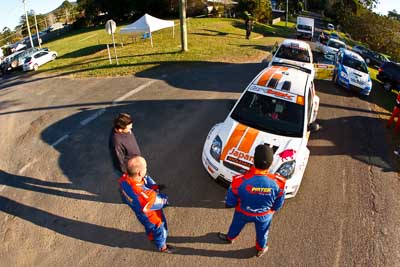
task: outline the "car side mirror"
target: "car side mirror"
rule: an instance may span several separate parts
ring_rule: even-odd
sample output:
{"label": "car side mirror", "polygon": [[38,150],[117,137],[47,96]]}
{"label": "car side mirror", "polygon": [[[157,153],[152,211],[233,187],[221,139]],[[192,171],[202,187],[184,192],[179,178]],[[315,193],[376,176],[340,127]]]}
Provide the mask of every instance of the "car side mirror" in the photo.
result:
{"label": "car side mirror", "polygon": [[307,126],[308,131],[309,131],[313,133],[319,131],[321,128],[320,124],[319,124],[315,122],[308,124],[308,128]]}
{"label": "car side mirror", "polygon": [[278,49],[279,48],[279,44],[276,42],[275,42],[274,46],[271,51],[271,54],[274,55]]}

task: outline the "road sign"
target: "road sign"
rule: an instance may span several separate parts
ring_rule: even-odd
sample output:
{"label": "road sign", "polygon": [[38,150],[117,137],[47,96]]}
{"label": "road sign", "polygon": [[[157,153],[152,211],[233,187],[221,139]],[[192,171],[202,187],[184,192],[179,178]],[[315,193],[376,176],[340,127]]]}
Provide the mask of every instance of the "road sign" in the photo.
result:
{"label": "road sign", "polygon": [[112,20],[108,20],[106,23],[105,29],[106,27],[106,32],[111,35],[111,34],[115,33],[116,29],[116,25],[115,21]]}

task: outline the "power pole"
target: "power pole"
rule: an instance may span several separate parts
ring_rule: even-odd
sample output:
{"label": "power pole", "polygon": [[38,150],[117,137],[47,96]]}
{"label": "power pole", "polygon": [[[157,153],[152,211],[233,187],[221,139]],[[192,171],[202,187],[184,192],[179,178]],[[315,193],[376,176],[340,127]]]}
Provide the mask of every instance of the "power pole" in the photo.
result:
{"label": "power pole", "polygon": [[24,5],[24,10],[26,18],[26,22],[29,36],[32,49],[33,47],[34,49],[34,46],[30,30],[29,22],[27,13],[26,8],[26,4],[25,0],[22,0]]}
{"label": "power pole", "polygon": [[68,9],[65,9],[66,19],[66,24],[69,24],[68,11]]}
{"label": "power pole", "polygon": [[39,34],[37,22],[36,16],[36,12],[35,11],[34,16],[35,22],[36,32],[38,44],[40,49],[41,49],[40,35]]}
{"label": "power pole", "polygon": [[288,18],[288,0],[286,0],[286,21],[285,25],[287,28]]}
{"label": "power pole", "polygon": [[187,35],[186,16],[186,7],[185,0],[179,0],[180,16],[180,21],[181,37],[181,41],[182,51],[186,52],[187,50],[188,52]]}

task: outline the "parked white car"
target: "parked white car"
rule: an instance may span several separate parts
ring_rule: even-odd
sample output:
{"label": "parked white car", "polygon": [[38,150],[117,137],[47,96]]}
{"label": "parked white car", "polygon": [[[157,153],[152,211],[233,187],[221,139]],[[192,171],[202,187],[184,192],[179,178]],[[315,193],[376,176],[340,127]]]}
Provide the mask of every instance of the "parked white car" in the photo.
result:
{"label": "parked white car", "polygon": [[331,37],[325,46],[323,46],[323,49],[324,57],[329,60],[333,60],[334,59],[336,54],[339,50],[339,49],[347,47],[345,46],[347,45],[343,42],[339,40],[332,38]]}
{"label": "parked white car", "polygon": [[58,54],[54,51],[50,51],[40,50],[39,51],[26,58],[24,63],[23,66],[23,70],[26,71],[34,70],[38,70],[39,66],[40,66],[48,62],[55,60]]}

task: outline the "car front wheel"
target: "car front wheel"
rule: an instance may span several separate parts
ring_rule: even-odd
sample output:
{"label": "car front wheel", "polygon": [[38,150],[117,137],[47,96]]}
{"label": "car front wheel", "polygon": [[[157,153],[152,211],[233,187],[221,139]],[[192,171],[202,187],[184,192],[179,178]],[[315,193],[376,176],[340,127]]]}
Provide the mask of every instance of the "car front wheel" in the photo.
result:
{"label": "car front wheel", "polygon": [[33,69],[35,71],[37,71],[39,67],[38,64],[34,64]]}
{"label": "car front wheel", "polygon": [[17,67],[18,65],[18,63],[15,59],[13,62],[12,60],[11,67],[12,69],[13,67],[13,69]]}
{"label": "car front wheel", "polygon": [[56,59],[56,55],[54,53],[52,56],[52,60],[55,60]]}

